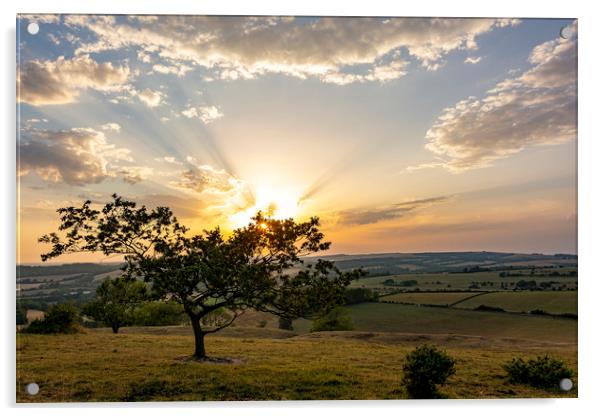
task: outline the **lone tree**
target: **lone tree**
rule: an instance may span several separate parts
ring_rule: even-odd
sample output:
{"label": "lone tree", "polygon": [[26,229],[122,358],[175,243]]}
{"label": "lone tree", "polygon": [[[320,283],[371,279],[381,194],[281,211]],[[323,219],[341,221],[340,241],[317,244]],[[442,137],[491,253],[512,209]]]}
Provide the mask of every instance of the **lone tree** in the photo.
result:
{"label": "lone tree", "polygon": [[[57,210],[61,221],[59,232],[42,236],[38,241],[52,244],[52,250],[41,256],[43,261],[68,253],[87,252],[101,252],[106,255],[124,255],[125,263],[123,268],[125,276],[134,277],[142,276],[150,284],[153,295],[158,299],[178,301],[182,305],[191,322],[195,338],[194,356],[199,359],[206,359],[204,336],[228,327],[249,307],[288,319],[323,312],[344,301],[345,288],[361,271],[341,272],[330,261],[318,260],[314,263],[304,263],[302,256],[327,250],[330,245],[319,230],[319,219],[313,216],[309,221],[296,223],[293,219],[279,220],[267,218],[260,211],[246,227],[235,230],[227,238],[218,227],[190,237],[186,235],[188,230],[178,222],[168,207],[149,209],[115,195],[101,210],[94,210],[88,200],[80,208],[68,207]],[[230,310],[229,317],[210,327],[202,324],[203,318],[218,310]]]}
{"label": "lone tree", "polygon": [[148,291],[147,286],[144,282],[127,277],[120,277],[115,279],[106,278],[96,290],[96,299],[84,305],[82,309],[83,313],[99,321],[112,328],[113,333],[118,333],[120,327],[130,324],[132,322],[134,309],[142,302],[148,298]]}

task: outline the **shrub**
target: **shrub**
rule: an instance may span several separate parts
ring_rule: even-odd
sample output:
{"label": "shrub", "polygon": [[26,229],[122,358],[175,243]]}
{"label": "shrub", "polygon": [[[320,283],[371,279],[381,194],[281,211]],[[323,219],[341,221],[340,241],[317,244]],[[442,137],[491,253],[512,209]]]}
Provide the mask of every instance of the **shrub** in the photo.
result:
{"label": "shrub", "polygon": [[290,319],[282,317],[279,317],[279,323],[278,325],[279,329],[288,330],[292,331],[293,329],[293,321]]}
{"label": "shrub", "polygon": [[540,388],[546,388],[557,387],[562,379],[572,377],[573,373],[565,364],[562,360],[556,359],[546,355],[525,361],[521,358],[515,358],[503,365],[503,369],[508,373],[509,381],[518,384],[524,384]]}
{"label": "shrub", "polygon": [[314,321],[310,332],[331,331],[344,331],[353,329],[353,325],[350,314],[347,310],[339,307],[332,309],[315,320]]}
{"label": "shrub", "polygon": [[455,373],[455,360],[442,351],[431,345],[426,344],[418,347],[406,355],[406,361],[403,367],[404,378],[403,380],[407,391],[411,398],[422,399],[438,398],[441,397],[436,387],[445,383],[448,378]]}
{"label": "shrub", "polygon": [[23,330],[22,332],[40,334],[56,334],[61,333],[66,334],[80,332],[76,325],[78,313],[76,308],[71,304],[67,303],[63,303],[52,306],[48,311],[44,318],[40,320],[35,320],[30,323],[28,327]]}

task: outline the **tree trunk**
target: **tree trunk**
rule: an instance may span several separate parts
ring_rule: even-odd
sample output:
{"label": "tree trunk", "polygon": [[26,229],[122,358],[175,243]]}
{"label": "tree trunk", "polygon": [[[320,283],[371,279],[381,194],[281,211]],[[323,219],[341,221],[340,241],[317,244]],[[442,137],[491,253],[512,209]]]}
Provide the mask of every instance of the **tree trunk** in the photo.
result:
{"label": "tree trunk", "polygon": [[112,331],[115,334],[117,334],[119,329],[119,325],[113,324],[111,325]]}
{"label": "tree trunk", "polygon": [[202,359],[206,358],[206,354],[205,350],[204,341],[205,332],[203,332],[200,323],[200,318],[192,315],[189,315],[194,333],[195,341],[195,348],[194,357],[197,358]]}

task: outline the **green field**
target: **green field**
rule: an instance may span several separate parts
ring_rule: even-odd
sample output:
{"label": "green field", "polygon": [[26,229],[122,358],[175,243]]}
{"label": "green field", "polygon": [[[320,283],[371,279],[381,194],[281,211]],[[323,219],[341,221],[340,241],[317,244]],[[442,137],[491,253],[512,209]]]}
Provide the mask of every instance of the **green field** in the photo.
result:
{"label": "green field", "polygon": [[451,308],[425,307],[409,305],[378,303],[364,303],[349,307],[354,324],[354,329],[361,331],[374,331],[408,333],[451,334],[475,335],[493,339],[512,338],[559,343],[577,344],[577,320],[539,316],[530,316],[500,313],[496,312],[481,312]]}
{"label": "green field", "polygon": [[[463,341],[463,337],[409,336],[354,332],[311,334],[288,338],[264,338],[276,334],[277,330],[249,329],[240,338],[220,335],[207,337],[207,347],[210,355],[234,359],[232,364],[199,363],[188,359],[193,347],[192,335],[184,333],[186,328],[125,328],[122,334],[113,334],[107,329],[89,330],[83,334],[46,336],[17,334],[17,402],[79,401],[192,400],[270,400],[343,399],[403,399],[408,397],[401,385],[401,371],[405,354],[417,345],[427,342],[438,344],[457,360],[457,372],[441,390],[449,398],[577,397],[577,388],[566,394],[558,390],[548,391],[507,383],[500,365],[513,357],[530,357],[545,353],[564,359],[573,370],[577,370],[576,345],[535,344],[514,340],[495,343]],[[24,394],[25,385],[31,382],[39,383],[40,393],[34,397]]]}
{"label": "green field", "polygon": [[425,292],[407,292],[403,293],[399,293],[385,296],[379,298],[383,301],[389,301],[407,303],[422,304],[445,305],[449,305],[475,295],[477,293],[467,292],[431,292],[433,293]]}
{"label": "green field", "polygon": [[[577,287],[577,277],[531,276],[528,273],[523,276],[501,277],[499,272],[488,272],[464,273],[413,273],[400,275],[368,277],[362,278],[351,283],[350,287],[361,287],[397,291],[401,289],[409,291],[416,289],[423,290],[468,290],[473,282],[478,283],[482,285],[482,290],[500,290],[501,283],[508,284],[517,282],[521,280],[534,280],[539,283],[552,281],[557,282],[556,286],[564,285],[568,288],[572,289]],[[383,282],[388,279],[393,279],[397,281],[410,280],[416,280],[418,285],[409,287],[400,287],[384,286]],[[563,272],[568,272],[576,269],[567,269]]]}
{"label": "green field", "polygon": [[503,308],[505,311],[526,312],[537,309],[556,314],[565,313],[570,313],[577,314],[577,292],[573,291],[552,292],[548,291],[519,291],[515,292],[503,292],[491,293],[469,299],[459,303],[454,307],[471,309],[483,305]]}

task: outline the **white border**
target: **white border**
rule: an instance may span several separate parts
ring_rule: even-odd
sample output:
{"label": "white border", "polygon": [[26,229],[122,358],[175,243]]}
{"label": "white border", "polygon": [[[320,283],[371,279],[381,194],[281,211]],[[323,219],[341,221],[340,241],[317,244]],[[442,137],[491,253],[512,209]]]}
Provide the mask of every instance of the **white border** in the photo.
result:
{"label": "white border", "polygon": [[[4,96],[0,102],[4,133],[2,140],[2,202],[0,206],[3,222],[0,252],[3,269],[2,280],[4,297],[2,319],[4,338],[0,344],[2,349],[1,404],[10,408],[6,414],[16,413],[58,415],[88,413],[102,415],[125,407],[129,413],[164,416],[169,408],[178,413],[218,412],[222,415],[237,414],[244,410],[253,414],[270,415],[305,415],[309,412],[321,414],[331,413],[337,409],[351,415],[359,415],[374,407],[379,414],[419,413],[454,415],[504,415],[531,412],[560,415],[593,413],[602,381],[600,323],[595,319],[599,314],[602,275],[599,261],[601,248],[600,239],[600,177],[601,134],[598,126],[601,90],[599,83],[602,16],[596,12],[593,1],[561,1],[527,2],[523,0],[500,0],[493,2],[460,0],[448,1],[421,0],[417,2],[396,2],[383,0],[327,2],[323,0],[298,0],[285,2],[281,0],[224,1],[148,0],[144,1],[104,0],[71,1],[67,0],[21,0],[17,2],[2,1],[3,58],[0,70]],[[207,14],[322,15],[543,17],[579,17],[579,273],[580,277],[579,304],[579,399],[549,400],[532,399],[512,400],[452,400],[433,402],[402,401],[319,402],[191,403],[80,405],[15,406],[15,337],[14,333],[15,253],[15,70],[15,14],[29,13]]]}

